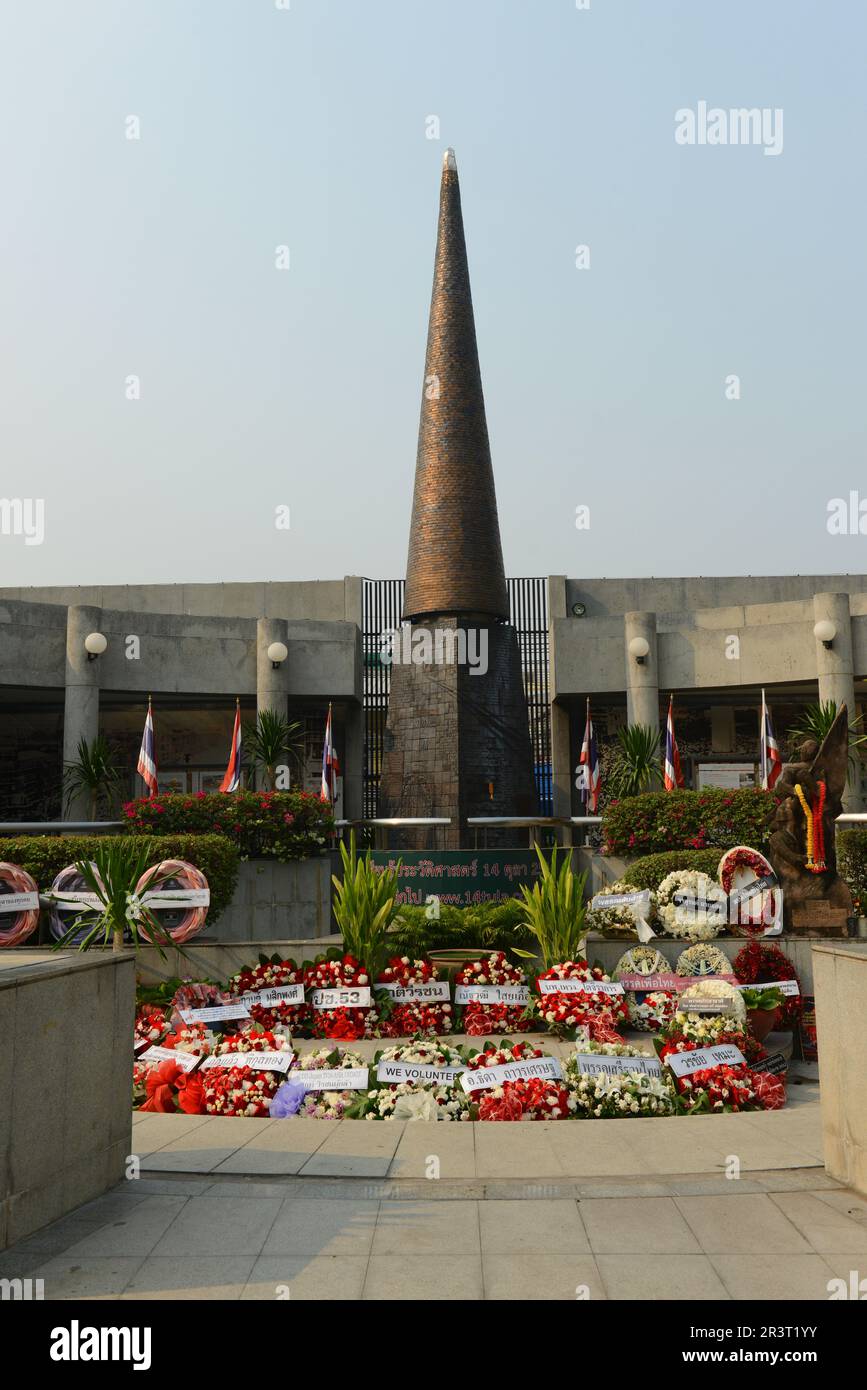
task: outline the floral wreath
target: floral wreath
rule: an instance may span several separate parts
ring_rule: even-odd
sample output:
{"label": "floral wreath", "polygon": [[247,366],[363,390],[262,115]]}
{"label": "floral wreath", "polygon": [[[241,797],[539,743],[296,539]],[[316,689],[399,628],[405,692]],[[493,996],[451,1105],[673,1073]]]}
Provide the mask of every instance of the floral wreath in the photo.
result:
{"label": "floral wreath", "polygon": [[[466,1118],[476,1118],[480,1121],[520,1121],[553,1120],[569,1118],[576,1110],[576,1101],[565,1081],[543,1078],[521,1078],[473,1093]],[[545,1055],[541,1049],[526,1042],[506,1043],[501,1047],[489,1039],[480,1052],[465,1055],[467,1070],[475,1070],[539,1058]]]}
{"label": "floral wreath", "polygon": [[[752,941],[738,953],[733,963],[733,971],[741,983],[751,985],[771,981],[795,980],[800,992],[800,981],[794,966],[778,946]],[[802,999],[800,993],[794,996],[785,996],[776,1013],[774,1027],[781,1031],[794,1030],[800,1020],[802,1009]]]}
{"label": "floral wreath", "polygon": [[[260,958],[258,965],[245,967],[228,981],[227,988],[232,995],[238,997],[249,992],[260,992],[268,989],[304,983],[304,971],[290,958],[282,959],[275,957],[268,960]],[[257,1002],[249,1004],[250,1014],[255,1023],[265,1028],[283,1025],[292,1031],[309,1032],[311,1009],[307,1003],[293,1004],[279,1001],[270,1005],[263,1005]]]}
{"label": "floral wreath", "polygon": [[[722,886],[707,874],[696,870],[683,869],[672,872],[663,879],[657,891],[657,910],[664,929],[672,936],[695,941],[709,940],[718,935],[726,924],[727,910],[727,897]],[[694,908],[687,903],[675,904],[675,894],[683,894],[706,906]]]}
{"label": "floral wreath", "polygon": [[[636,938],[637,934],[635,916],[629,903],[609,908],[588,909],[586,923],[588,927],[610,937],[627,937]],[[642,891],[624,878],[607,885],[600,891],[606,895],[632,894]],[[655,895],[651,891],[649,921],[655,918]]]}
{"label": "floral wreath", "polygon": [[[651,992],[627,991],[626,998],[630,1025],[640,1031],[655,1031],[666,1023],[675,1011],[677,995],[669,991],[657,990]],[[671,969],[669,961],[661,952],[649,946],[639,945],[625,952],[618,961],[613,973],[615,979],[620,979],[623,975],[668,974]]]}
{"label": "floral wreath", "polygon": [[[598,1041],[616,1042],[622,1040],[616,1029],[628,1020],[628,1008],[625,994],[615,995],[603,993],[560,991],[542,994],[540,989],[536,1006],[542,1021],[557,1037],[574,1038],[578,1027],[587,1027],[590,1037]],[[586,960],[560,962],[538,976],[537,983],[549,980],[573,980],[609,983],[611,977],[598,966],[590,966]]]}
{"label": "floral wreath", "polygon": [[[379,1036],[393,1038],[414,1036],[420,1034],[434,1037],[452,1031],[452,1004],[446,1000],[433,1000],[411,999],[400,1002],[389,1001],[391,1007],[378,1008],[381,1015],[377,1029]],[[376,987],[388,983],[404,986],[421,985],[438,981],[440,977],[437,966],[405,956],[390,958],[388,964],[377,977]]]}
{"label": "floral wreath", "polygon": [[[357,1040],[366,1036],[374,1036],[378,1019],[375,1009],[368,1006],[353,1006],[323,1010],[312,1008],[312,1022],[310,1026],[313,1037],[341,1040]],[[319,956],[304,969],[304,984],[307,991],[330,988],[370,988],[370,978],[365,968],[352,954]]]}
{"label": "floral wreath", "polygon": [[[470,1036],[484,1036],[490,1033],[507,1033],[520,1030],[527,1025],[527,1005],[511,1005],[500,1003],[487,1004],[473,1000],[463,1007],[463,1032]],[[526,974],[520,967],[510,963],[504,952],[498,951],[486,958],[467,963],[455,975],[455,985],[526,985]]]}
{"label": "floral wreath", "polygon": [[392,1083],[377,1080],[375,1070],[380,1060],[439,1067],[463,1067],[463,1055],[456,1048],[418,1038],[410,1043],[389,1048],[375,1054],[371,1075],[373,1079],[367,1094],[353,1112],[355,1117],[373,1120],[459,1120],[465,1118],[470,1099],[458,1084],[448,1084],[422,1080]]}
{"label": "floral wreath", "polygon": [[[728,929],[731,934],[753,938],[762,936],[767,928],[775,923],[778,917],[779,905],[777,896],[772,889],[767,889],[743,906],[743,910],[739,910],[736,921],[729,920]],[[758,877],[770,875],[777,879],[772,866],[764,855],[747,846],[737,846],[726,851],[720,861],[716,874],[727,895],[731,894],[735,873],[740,869],[749,869]]]}
{"label": "floral wreath", "polygon": [[[359,1100],[359,1092],[346,1090],[342,1091],[309,1091],[304,1094],[295,1113],[301,1118],[339,1119]],[[342,1052],[337,1049],[320,1048],[299,1057],[285,1079],[291,1086],[294,1070],[349,1069],[369,1068],[369,1062],[353,1052]]]}
{"label": "floral wreath", "polygon": [[708,943],[702,943],[685,949],[679,956],[675,967],[677,974],[686,977],[709,975],[722,975],[731,973],[729,959],[721,949]]}

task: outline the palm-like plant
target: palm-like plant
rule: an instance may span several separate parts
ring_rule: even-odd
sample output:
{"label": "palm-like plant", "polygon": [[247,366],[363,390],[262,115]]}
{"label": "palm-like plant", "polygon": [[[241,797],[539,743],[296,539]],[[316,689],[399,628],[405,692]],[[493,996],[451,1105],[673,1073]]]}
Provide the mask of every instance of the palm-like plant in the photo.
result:
{"label": "palm-like plant", "polygon": [[618,730],[618,746],[609,779],[609,784],[612,795],[619,799],[659,789],[662,784],[659,753],[660,747],[660,731],[650,726],[634,724]]}
{"label": "palm-like plant", "polygon": [[89,800],[90,820],[96,820],[100,802],[110,811],[114,807],[120,787],[120,779],[115,760],[115,749],[102,735],[98,735],[90,744],[83,736],[79,741],[76,758],[65,766],[63,780],[65,807],[68,812],[71,803],[82,794],[86,794]]}
{"label": "palm-like plant", "polygon": [[[64,949],[76,944],[78,950],[85,951],[96,945],[106,945],[111,941],[114,952],[123,949],[125,931],[130,934],[133,945],[156,944],[163,955],[162,945],[173,945],[171,937],[136,890],[152,856],[152,849],[129,838],[107,839],[96,848],[91,862],[77,862],[75,866],[87,888],[98,901],[98,905],[79,914],[66,933],[54,944],[53,949]],[[145,884],[148,892],[174,876],[170,872],[159,876],[155,868]],[[64,894],[61,890],[55,897],[62,904]],[[74,940],[83,927],[85,929],[80,941]]]}
{"label": "palm-like plant", "polygon": [[[787,731],[787,739],[790,745],[797,745],[808,740],[814,740],[820,745],[830,730],[838,714],[838,706],[835,700],[807,704],[800,715],[799,722]],[[862,721],[860,716],[849,725],[849,760],[851,764],[857,764],[858,760],[856,749],[867,741],[867,735],[857,733],[857,727]]]}
{"label": "palm-like plant", "polygon": [[[585,924],[586,908],[584,897],[586,873],[574,874],[571,862],[571,853],[567,848],[562,864],[558,867],[558,848],[553,846],[549,862],[538,846],[535,846],[541,868],[541,881],[531,887],[521,886],[526,926],[538,942],[545,969],[559,963],[581,958],[588,929]],[[515,954],[533,959],[533,953],[513,948]]]}
{"label": "palm-like plant", "polygon": [[357,854],[354,830],[348,851],[344,842],[340,844],[343,873],[342,880],[333,875],[335,891],[334,915],[343,940],[344,949],[365,965],[373,984],[387,960],[387,939],[389,928],[397,913],[396,901],[400,860],[394,869],[384,868],[380,871],[373,867],[369,848],[362,858]]}
{"label": "palm-like plant", "polygon": [[301,758],[300,745],[302,726],[298,721],[290,722],[278,712],[265,708],[257,713],[255,723],[244,727],[244,744],[250,763],[263,769],[269,790],[276,791],[277,767],[288,757],[300,763]]}

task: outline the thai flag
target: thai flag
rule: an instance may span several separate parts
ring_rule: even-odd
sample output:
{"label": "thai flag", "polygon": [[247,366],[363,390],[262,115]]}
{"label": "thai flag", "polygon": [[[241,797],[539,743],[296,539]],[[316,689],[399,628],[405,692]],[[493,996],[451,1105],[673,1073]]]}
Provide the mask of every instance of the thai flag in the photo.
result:
{"label": "thai flag", "polygon": [[336,779],[340,771],[338,759],[333,744],[332,721],[332,709],[329,703],[322,759],[322,769],[320,797],[333,803],[336,795]]}
{"label": "thai flag", "polygon": [[673,713],[673,695],[671,695],[667,720],[664,765],[664,785],[666,791],[671,791],[678,787],[683,787],[684,779],[681,767],[678,747],[674,732]]}
{"label": "thai flag", "polygon": [[585,814],[596,814],[599,795],[600,773],[600,765],[598,747],[590,711],[590,699],[587,703],[585,732],[577,772],[576,785],[585,808]]}
{"label": "thai flag", "polygon": [[764,790],[771,790],[780,775],[782,768],[782,759],[775,736],[769,710],[766,703],[765,692],[763,687],[760,747],[760,765],[761,785]]}
{"label": "thai flag", "polygon": [[147,788],[147,796],[157,795],[158,789],[154,729],[151,701],[149,696],[147,712],[142,741],[137,766],[137,771],[141,776]]}
{"label": "thai flag", "polygon": [[230,755],[226,771],[219,788],[220,792],[235,792],[240,788],[241,771],[242,739],[240,717],[240,703],[237,699]]}

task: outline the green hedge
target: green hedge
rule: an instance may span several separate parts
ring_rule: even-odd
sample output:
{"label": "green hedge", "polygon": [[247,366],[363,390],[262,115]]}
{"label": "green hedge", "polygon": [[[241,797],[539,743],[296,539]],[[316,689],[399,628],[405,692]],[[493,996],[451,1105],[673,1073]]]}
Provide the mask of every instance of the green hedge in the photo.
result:
{"label": "green hedge", "polygon": [[[125,837],[147,845],[152,854],[154,864],[169,858],[184,859],[199,868],[208,880],[211,896],[207,922],[211,926],[232,899],[238,878],[239,855],[237,846],[225,837],[217,835],[172,835],[168,836],[135,836]],[[105,842],[105,837],[62,835],[58,836],[24,836],[16,838],[0,838],[0,861],[17,864],[31,874],[41,891],[47,891],[58,873],[69,864],[91,858],[97,847]]]}
{"label": "green hedge", "polygon": [[718,848],[713,849],[669,851],[639,858],[628,866],[623,876],[625,880],[639,889],[650,889],[655,891],[666,876],[677,870],[694,870],[705,873],[715,880],[722,851]]}
{"label": "green hedge", "polygon": [[603,813],[604,852],[615,855],[652,854],[676,848],[700,850],[714,845],[722,849],[742,844],[761,850],[767,845],[776,799],[772,794],[756,788],[737,790],[706,788],[698,792],[684,790],[639,795],[611,803]]}
{"label": "green hedge", "polygon": [[856,916],[867,915],[867,829],[839,829],[836,834],[837,864],[839,873],[849,886],[854,901]]}
{"label": "green hedge", "polygon": [[535,945],[535,939],[522,923],[523,913],[520,899],[511,899],[506,901],[463,908],[442,904],[439,919],[427,919],[424,907],[402,907],[388,941],[390,955],[406,955],[414,959],[421,959],[431,950],[453,947],[480,947],[506,951],[516,946],[527,950]]}
{"label": "green hedge", "polygon": [[234,793],[170,794],[138,799],[124,805],[123,812],[131,832],[156,835],[197,834],[221,834],[236,843],[242,858],[272,858],[284,862],[320,855],[329,848],[328,841],[335,827],[331,805],[312,793],[296,791],[278,792],[239,791]]}

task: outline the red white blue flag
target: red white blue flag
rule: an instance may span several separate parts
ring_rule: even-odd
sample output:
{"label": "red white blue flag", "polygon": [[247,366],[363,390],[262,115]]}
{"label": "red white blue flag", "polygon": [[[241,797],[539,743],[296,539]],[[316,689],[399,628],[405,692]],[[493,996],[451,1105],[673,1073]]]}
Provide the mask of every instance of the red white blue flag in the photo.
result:
{"label": "red white blue flag", "polygon": [[329,703],[322,759],[322,769],[320,797],[333,803],[336,795],[336,779],[340,771],[339,764],[333,742],[332,721],[332,709]]}
{"label": "red white blue flag", "polygon": [[146,718],[137,766],[137,771],[141,776],[147,788],[147,796],[156,796],[158,789],[154,729],[151,701],[149,696]]}
{"label": "red white blue flag", "polygon": [[240,703],[237,699],[230,755],[226,771],[219,788],[220,792],[233,792],[238,790],[240,786],[241,772],[242,739],[240,716]]}
{"label": "red white blue flag", "polygon": [[771,790],[780,775],[782,768],[782,759],[775,736],[769,710],[766,703],[764,688],[762,690],[762,707],[760,749],[760,769],[761,785],[764,790]]}
{"label": "red white blue flag", "polygon": [[674,731],[673,712],[673,695],[671,695],[667,720],[664,765],[664,785],[666,791],[671,791],[678,787],[683,787],[684,779],[681,767],[678,747]]}
{"label": "red white blue flag", "polygon": [[596,814],[599,795],[600,773],[600,762],[597,742],[591,716],[589,698],[587,703],[585,731],[577,770],[576,785],[585,809],[585,814]]}

